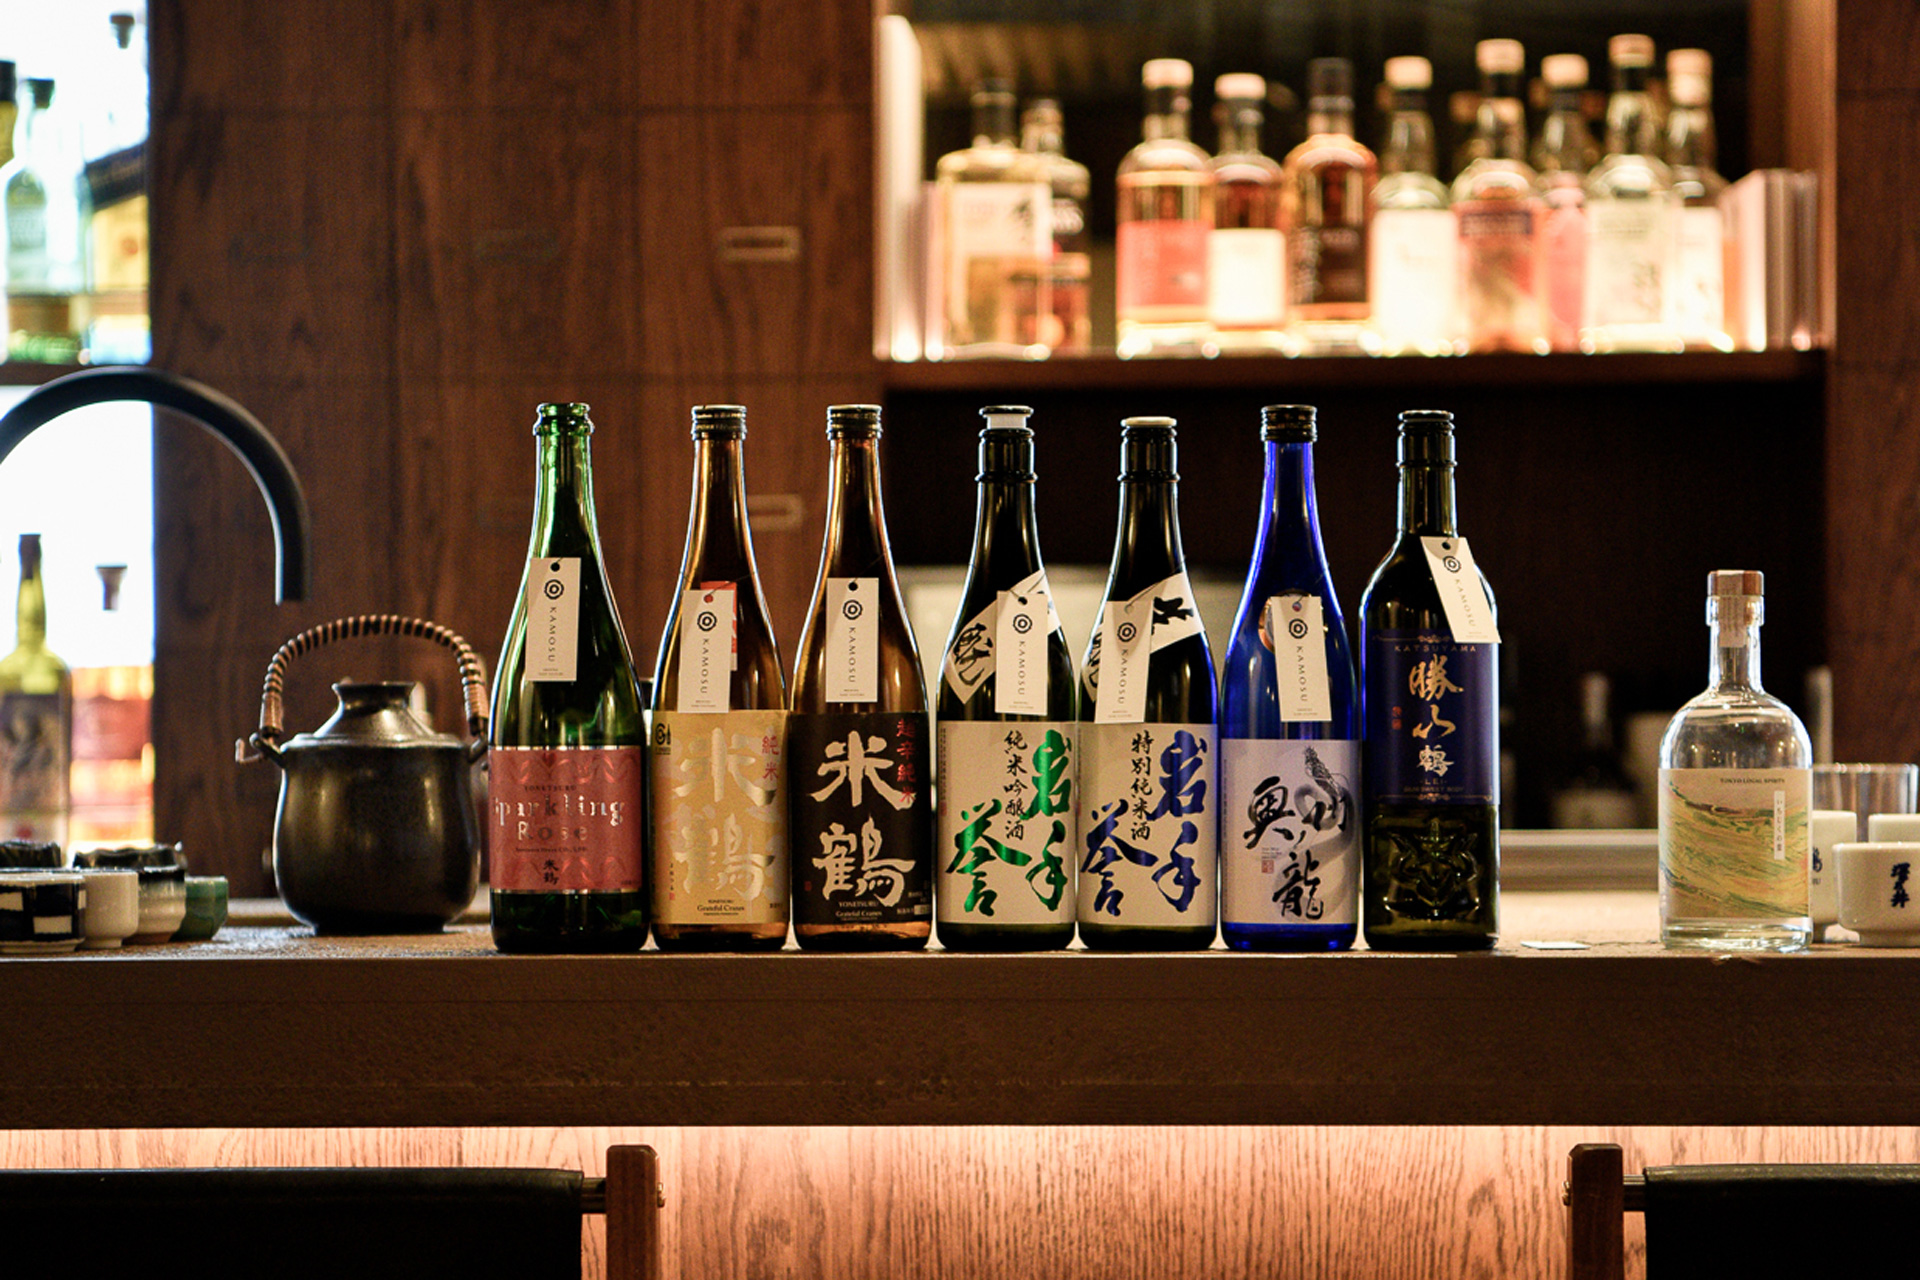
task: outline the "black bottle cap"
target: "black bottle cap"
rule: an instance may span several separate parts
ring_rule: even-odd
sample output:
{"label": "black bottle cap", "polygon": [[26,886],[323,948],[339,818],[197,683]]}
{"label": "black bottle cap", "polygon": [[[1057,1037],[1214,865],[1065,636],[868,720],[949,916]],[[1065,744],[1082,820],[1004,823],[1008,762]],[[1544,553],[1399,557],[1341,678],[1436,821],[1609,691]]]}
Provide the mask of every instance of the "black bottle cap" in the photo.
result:
{"label": "black bottle cap", "polygon": [[1262,408],[1262,440],[1268,442],[1297,443],[1313,443],[1317,438],[1317,412],[1315,406],[1301,405],[1269,405]]}
{"label": "black bottle cap", "polygon": [[1037,478],[1034,466],[1033,432],[1026,422],[1032,411],[1028,406],[1002,405],[985,407],[979,411],[988,424],[979,433],[979,469],[975,480],[1031,483]]}
{"label": "black bottle cap", "polygon": [[702,405],[692,408],[692,435],[696,438],[744,438],[746,431],[745,419],[747,410],[741,405]]}
{"label": "black bottle cap", "polygon": [[1120,479],[1124,482],[1177,482],[1176,420],[1170,417],[1156,416],[1139,416],[1122,419],[1122,473]]}
{"label": "black bottle cap", "polygon": [[1447,410],[1408,410],[1400,413],[1398,457],[1401,464],[1420,463],[1454,465],[1454,442],[1453,415]]}
{"label": "black bottle cap", "polygon": [[534,434],[556,430],[593,432],[593,424],[589,415],[589,407],[586,403],[574,402],[547,402],[537,406]]}

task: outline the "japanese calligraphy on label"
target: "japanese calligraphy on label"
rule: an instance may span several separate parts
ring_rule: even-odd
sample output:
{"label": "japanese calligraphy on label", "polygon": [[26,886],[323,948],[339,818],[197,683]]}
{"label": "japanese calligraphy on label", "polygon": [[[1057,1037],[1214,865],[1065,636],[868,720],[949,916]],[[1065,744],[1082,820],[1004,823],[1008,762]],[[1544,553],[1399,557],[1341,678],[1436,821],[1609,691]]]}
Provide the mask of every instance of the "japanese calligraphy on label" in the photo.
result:
{"label": "japanese calligraphy on label", "polygon": [[1262,636],[1276,657],[1276,688],[1282,721],[1315,723],[1332,720],[1332,710],[1322,598],[1302,593],[1292,593],[1268,598],[1261,620]]}
{"label": "japanese calligraphy on label", "polygon": [[678,713],[724,713],[730,710],[730,678],[734,663],[737,590],[734,584],[708,584],[682,593],[680,624],[680,664],[675,709]]}
{"label": "japanese calligraphy on label", "polygon": [[994,632],[998,609],[997,599],[959,627],[953,638],[945,657],[943,677],[955,696],[963,702],[970,700],[994,669]]}
{"label": "japanese calligraphy on label", "polygon": [[796,924],[890,924],[929,919],[932,902],[933,822],[928,752],[928,718],[924,713],[869,713],[848,715],[794,714],[788,726],[788,767],[794,847],[794,919]]}
{"label": "japanese calligraphy on label", "polygon": [[855,578],[829,577],[826,595],[826,646],[825,669],[826,700],[831,703],[870,703],[879,697],[879,617],[880,581],[877,577]]}
{"label": "japanese calligraphy on label", "polygon": [[652,730],[653,846],[651,857],[654,919],[664,924],[764,924],[787,919],[789,868],[785,751],[786,711],[731,711],[723,717],[656,711]]}
{"label": "japanese calligraphy on label", "polygon": [[1427,536],[1420,539],[1454,640],[1461,644],[1475,643],[1498,644],[1499,638],[1492,604],[1474,562],[1466,539],[1452,536]]}
{"label": "japanese calligraphy on label", "polygon": [[530,559],[527,572],[527,627],[524,656],[527,679],[538,682],[570,682],[576,679],[581,560],[577,557],[548,557]]}
{"label": "japanese calligraphy on label", "polygon": [[1221,740],[1221,860],[1223,922],[1248,925],[1350,925],[1356,923],[1359,877],[1360,744],[1344,740],[1226,740]]}
{"label": "japanese calligraphy on label", "polygon": [[[1096,705],[1096,723],[1139,723],[1145,716],[1148,663],[1151,654],[1204,631],[1188,577],[1184,572],[1168,578],[1126,600],[1103,602],[1083,675],[1084,686]],[[1102,689],[1101,676],[1103,665],[1114,673],[1108,689]]]}
{"label": "japanese calligraphy on label", "polygon": [[1662,768],[1659,777],[1660,885],[1663,919],[1777,919],[1807,916],[1809,909],[1808,865],[1811,828],[1811,771],[1803,768],[1751,771],[1691,768]]}
{"label": "japanese calligraphy on label", "polygon": [[939,725],[938,888],[938,919],[944,923],[1056,924],[1074,920],[1073,870],[1076,858],[1075,724],[1057,722],[944,722]]}
{"label": "japanese calligraphy on label", "polygon": [[1366,639],[1365,749],[1371,798],[1378,802],[1408,804],[1499,804],[1497,644],[1458,644],[1440,632],[1374,631]]}
{"label": "japanese calligraphy on label", "polygon": [[1214,922],[1217,864],[1215,765],[1211,724],[1082,725],[1079,917],[1083,922],[1133,926],[1190,926]]}
{"label": "japanese calligraphy on label", "polygon": [[490,748],[488,758],[489,880],[494,889],[514,891],[636,891],[642,886],[642,791],[647,752],[640,746],[592,748]]}

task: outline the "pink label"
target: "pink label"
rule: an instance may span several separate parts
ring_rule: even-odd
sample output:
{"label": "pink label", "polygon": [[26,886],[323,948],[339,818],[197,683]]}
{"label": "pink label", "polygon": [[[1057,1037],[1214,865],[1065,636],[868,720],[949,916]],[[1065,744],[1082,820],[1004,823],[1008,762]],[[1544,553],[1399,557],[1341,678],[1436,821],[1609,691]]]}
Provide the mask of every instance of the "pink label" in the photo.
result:
{"label": "pink label", "polygon": [[1159,220],[1122,223],[1117,232],[1118,306],[1123,314],[1141,308],[1190,307],[1203,314],[1208,295],[1207,258],[1211,222],[1196,220]]}
{"label": "pink label", "polygon": [[643,825],[641,820],[645,751],[641,746],[597,748],[493,748],[489,751],[490,881],[494,888],[513,891],[636,890],[641,887]]}

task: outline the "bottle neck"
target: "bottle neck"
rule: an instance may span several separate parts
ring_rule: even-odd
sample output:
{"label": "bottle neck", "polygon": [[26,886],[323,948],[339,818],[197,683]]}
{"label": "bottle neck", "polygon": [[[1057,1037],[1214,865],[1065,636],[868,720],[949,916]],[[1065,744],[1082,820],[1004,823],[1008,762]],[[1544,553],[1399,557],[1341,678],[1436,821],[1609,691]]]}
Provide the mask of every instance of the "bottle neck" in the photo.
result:
{"label": "bottle neck", "polygon": [[1016,145],[1018,138],[1013,102],[1010,98],[1005,100],[998,99],[976,104],[973,111],[973,145],[977,147],[1000,146],[1011,147]]}
{"label": "bottle neck", "polygon": [[746,510],[742,454],[743,440],[738,437],[696,436],[688,541],[681,573],[681,591],[705,582],[740,582],[752,576],[752,561]]}
{"label": "bottle neck", "polygon": [[1261,153],[1263,114],[1257,106],[1249,103],[1230,103],[1222,116],[1219,133],[1219,155],[1251,155]]}
{"label": "bottle neck", "polygon": [[1188,102],[1185,90],[1171,87],[1157,87],[1148,91],[1146,112],[1143,121],[1142,133],[1145,140],[1189,140]]}
{"label": "bottle neck", "polygon": [[1668,124],[1667,162],[1675,167],[1703,170],[1716,169],[1717,149],[1711,108],[1704,104],[1672,107]]}
{"label": "bottle neck", "polygon": [[1024,125],[1020,144],[1022,149],[1035,154],[1057,157],[1064,156],[1064,143],[1063,128],[1059,123],[1042,120],[1029,120]]}
{"label": "bottle neck", "polygon": [[589,435],[586,431],[542,431],[538,436],[538,487],[534,520],[534,555],[598,555],[598,539],[593,497]]}
{"label": "bottle neck", "polygon": [[1709,673],[1711,690],[1718,692],[1760,693],[1760,634],[1761,618],[1758,597],[1727,596],[1713,598],[1710,604],[1709,625],[1712,636]]}
{"label": "bottle neck", "polygon": [[1579,90],[1556,90],[1551,110],[1542,125],[1539,150],[1542,158],[1541,168],[1573,173],[1583,173],[1587,167],[1590,141],[1585,118],[1580,109]]}
{"label": "bottle neck", "polygon": [[1339,98],[1316,98],[1310,101],[1307,119],[1307,131],[1309,135],[1334,135],[1351,138],[1353,132],[1353,114],[1350,100]]}
{"label": "bottle neck", "polygon": [[1489,158],[1524,162],[1526,150],[1525,115],[1519,95],[1518,76],[1506,73],[1492,73],[1483,79],[1483,96],[1476,115],[1476,138]]}
{"label": "bottle neck", "polygon": [[882,500],[876,436],[831,438],[829,464],[829,507],[823,554],[824,567],[830,576],[869,576],[877,567],[881,575],[891,577],[891,559]]}
{"label": "bottle neck", "polygon": [[1265,475],[1262,498],[1266,519],[1255,554],[1256,563],[1264,563],[1268,555],[1282,548],[1304,546],[1310,549],[1314,561],[1326,577],[1326,561],[1318,523],[1312,442],[1268,440],[1265,444]]}
{"label": "bottle neck", "polygon": [[1108,591],[1109,598],[1127,598],[1184,570],[1184,558],[1179,529],[1177,482],[1162,476],[1122,477],[1120,484],[1119,520]]}
{"label": "bottle neck", "polygon": [[1656,151],[1656,120],[1646,88],[1647,73],[1644,67],[1620,67],[1615,69],[1615,86],[1608,103],[1606,149],[1611,154],[1653,155]]}
{"label": "bottle neck", "polygon": [[1454,464],[1450,461],[1422,461],[1403,462],[1400,467],[1400,490],[1398,506],[1399,531],[1404,536],[1457,536],[1454,475]]}
{"label": "bottle neck", "polygon": [[988,430],[980,442],[976,524],[971,574],[976,586],[1002,590],[1039,568],[1035,510],[1035,476],[1032,436],[1022,433],[1003,436]]}
{"label": "bottle neck", "polygon": [[1422,102],[1406,103],[1405,98],[1419,95],[1396,95],[1395,108],[1389,120],[1386,143],[1380,161],[1380,171],[1382,175],[1406,172],[1432,175],[1435,169],[1436,157],[1433,124]]}
{"label": "bottle neck", "polygon": [[44,585],[38,555],[31,558],[22,557],[22,571],[17,600],[17,648],[38,649],[45,646],[47,621]]}

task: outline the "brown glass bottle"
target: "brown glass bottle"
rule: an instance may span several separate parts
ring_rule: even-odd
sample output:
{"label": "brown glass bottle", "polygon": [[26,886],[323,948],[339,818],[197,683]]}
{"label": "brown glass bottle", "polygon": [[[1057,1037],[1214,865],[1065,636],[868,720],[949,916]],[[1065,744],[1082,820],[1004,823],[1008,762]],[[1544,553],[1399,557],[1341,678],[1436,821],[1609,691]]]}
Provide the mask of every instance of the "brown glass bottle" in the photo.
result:
{"label": "brown glass bottle", "polygon": [[746,510],[742,452],[746,432],[744,408],[720,404],[693,409],[694,472],[688,533],[682,566],[656,664],[651,744],[652,842],[649,858],[655,941],[664,950],[770,950],[782,947],[787,933],[789,865],[785,757],[787,712],[783,673],[756,568]]}
{"label": "brown glass bottle", "polygon": [[880,408],[847,404],[828,409],[830,460],[826,524],[819,570],[796,658],[788,734],[795,935],[803,950],[918,950],[930,937],[934,840],[927,705],[921,664],[897,581],[887,537],[878,458]]}

